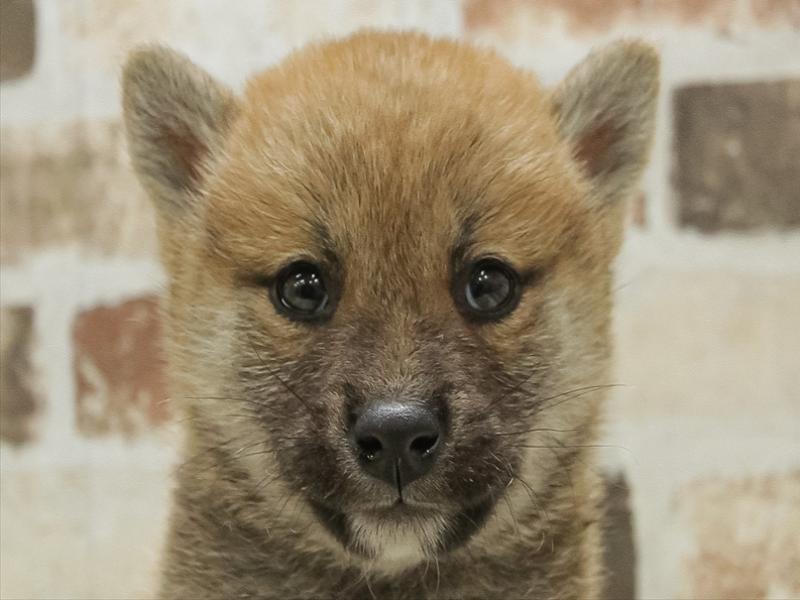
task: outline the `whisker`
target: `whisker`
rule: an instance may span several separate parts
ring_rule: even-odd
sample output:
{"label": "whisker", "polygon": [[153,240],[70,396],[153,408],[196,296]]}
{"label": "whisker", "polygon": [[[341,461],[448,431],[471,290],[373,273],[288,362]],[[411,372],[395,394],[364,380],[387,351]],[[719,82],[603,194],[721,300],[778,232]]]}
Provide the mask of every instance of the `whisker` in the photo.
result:
{"label": "whisker", "polygon": [[341,594],[340,597],[345,598],[350,597],[349,592],[357,587],[361,582],[366,580],[366,570],[359,570],[359,576],[348,586],[341,590]]}
{"label": "whisker", "polygon": [[271,472],[264,477],[258,481],[253,490],[254,493],[258,494],[268,487],[280,478],[280,473],[270,478]]}
{"label": "whisker", "polygon": [[420,582],[424,588],[425,586],[426,588],[425,584],[426,578],[429,570],[430,562],[430,557],[426,552],[425,568],[420,577]]}
{"label": "whisker", "polygon": [[493,452],[490,454],[498,461],[498,465],[504,467],[507,474],[510,478],[510,480],[507,485],[507,488],[511,486],[516,479],[526,490],[530,499],[535,505],[538,511],[544,515],[546,523],[549,524],[551,521],[549,514],[531,485],[515,472],[513,468],[509,462],[503,460]]}
{"label": "whisker", "polygon": [[436,569],[436,586],[435,590],[434,595],[438,596],[441,580],[440,568],[438,559],[438,555],[434,555],[434,562]]}
{"label": "whisker", "polygon": [[283,511],[286,507],[293,496],[295,496],[294,492],[290,491],[286,494],[286,499],[281,506],[281,507],[278,512],[275,516],[275,518],[277,521],[280,517]]}
{"label": "whisker", "polygon": [[[207,454],[212,452],[221,450],[231,443],[235,441],[235,440],[231,438],[214,445],[207,447],[190,457],[186,459],[178,466],[176,470],[179,471],[193,462]],[[261,443],[260,441],[249,445],[248,447],[252,447]]]}
{"label": "whisker", "polygon": [[377,597],[372,589],[369,578],[366,573],[366,570],[365,573],[364,581],[369,592],[373,600],[377,600]]}
{"label": "whisker", "polygon": [[290,527],[290,532],[295,535],[301,536],[307,533],[316,522],[312,519],[308,519],[308,522],[305,527],[301,530],[296,530]]}
{"label": "whisker", "polygon": [[307,401],[302,397],[286,382],[278,375],[276,371],[269,366],[262,358],[255,345],[250,334],[246,332],[246,336],[250,345],[261,364],[271,375],[275,379],[300,402],[304,405],[309,412],[313,412]]}
{"label": "whisker", "polygon": [[[600,468],[596,465],[588,463],[582,459],[578,454],[575,459],[596,475],[602,478],[604,476]],[[565,450],[569,450],[571,448],[552,436],[550,439],[560,447]],[[615,445],[608,445],[606,446],[626,450],[629,454],[629,455],[635,459],[635,454],[627,447]],[[553,453],[560,466],[564,467],[564,464],[555,450],[553,450]]]}
{"label": "whisker", "polygon": [[[545,410],[553,409],[567,402],[579,399],[590,393],[603,389],[618,387],[624,387],[625,384],[599,384],[601,385],[586,386],[560,393],[541,400],[534,406],[534,410],[529,415],[529,417],[534,417],[540,414]],[[553,402],[553,400],[558,400],[558,402]]]}
{"label": "whisker", "polygon": [[[507,496],[504,493],[503,497],[508,509],[514,525],[515,532],[518,538],[521,538],[521,531],[519,527],[519,524],[514,513],[511,503]],[[494,496],[492,493],[492,498],[494,502]]]}
{"label": "whisker", "polygon": [[498,437],[516,435],[521,435],[529,433],[547,432],[564,433],[570,433],[581,430],[580,426],[575,428],[564,429],[552,428],[535,428],[526,430],[506,432],[501,432],[496,434]]}
{"label": "whisker", "polygon": [[512,477],[522,485],[526,490],[529,496],[536,506],[537,510],[544,515],[546,523],[549,524],[551,520],[550,516],[546,508],[545,508],[538,495],[530,484],[515,472],[511,471]]}
{"label": "whisker", "polygon": [[[519,381],[515,382],[508,386],[508,392],[513,393],[524,385],[537,374],[546,370],[546,366],[540,363],[538,364],[530,365],[530,371],[524,378]],[[495,380],[503,387],[507,384],[501,379],[495,376]]]}
{"label": "whisker", "polygon": [[610,444],[587,444],[573,445],[559,444],[555,446],[545,445],[517,444],[512,446],[516,448],[545,449],[550,449],[550,450],[558,448],[569,450],[570,449],[593,448],[611,448],[623,450],[632,454],[632,451],[628,448],[623,446]]}
{"label": "whisker", "polygon": [[[531,371],[525,378],[509,387],[506,391],[506,396],[510,396],[522,389],[524,390],[523,386],[538,373],[544,371],[544,365],[537,365],[531,368]],[[498,395],[488,405],[489,408],[503,396]],[[504,382],[496,377],[494,378],[502,387],[506,386]]]}
{"label": "whisker", "polygon": [[547,405],[547,403],[566,396],[571,398],[573,394],[579,393],[583,394],[610,388],[625,387],[625,384],[619,383],[610,383],[608,384],[599,384],[583,386],[564,391],[541,400],[537,402],[537,407],[546,408],[552,407],[552,405]]}
{"label": "whisker", "polygon": [[263,404],[259,402],[243,395],[235,397],[231,396],[178,396],[173,398],[173,400],[211,401],[238,402],[242,402],[260,409],[263,408]]}
{"label": "whisker", "polygon": [[[255,417],[252,413],[248,414],[236,413],[225,413],[220,415],[212,415],[215,417],[223,417],[227,419],[242,419],[251,420]],[[209,415],[194,414],[171,422],[175,424],[180,424],[192,421],[208,419]]]}
{"label": "whisker", "polygon": [[[233,455],[226,456],[223,460],[214,463],[202,470],[194,472],[193,475],[204,474],[212,470],[216,467],[226,466],[238,459],[256,456],[268,455],[269,451],[266,449],[261,449],[256,451],[247,453],[237,453]],[[257,444],[251,444],[250,447],[251,447]]]}
{"label": "whisker", "polygon": [[312,444],[316,444],[317,442],[307,436],[298,436],[294,437],[290,436],[282,436],[275,438],[279,441],[300,441],[305,442],[310,445]]}

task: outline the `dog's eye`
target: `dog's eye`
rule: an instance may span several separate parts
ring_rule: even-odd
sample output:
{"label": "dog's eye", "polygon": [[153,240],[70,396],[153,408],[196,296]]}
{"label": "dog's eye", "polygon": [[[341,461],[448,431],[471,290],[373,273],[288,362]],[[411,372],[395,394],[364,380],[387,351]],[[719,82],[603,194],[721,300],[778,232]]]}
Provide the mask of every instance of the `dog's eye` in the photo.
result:
{"label": "dog's eye", "polygon": [[329,298],[324,281],[319,269],[315,266],[306,262],[297,262],[290,265],[281,271],[276,279],[275,292],[279,307],[292,316],[304,319],[315,318],[324,314],[329,305]]}
{"label": "dog's eye", "polygon": [[518,299],[518,277],[512,269],[497,259],[484,259],[475,263],[464,286],[464,294],[465,306],[474,317],[490,320],[500,318],[515,308]]}

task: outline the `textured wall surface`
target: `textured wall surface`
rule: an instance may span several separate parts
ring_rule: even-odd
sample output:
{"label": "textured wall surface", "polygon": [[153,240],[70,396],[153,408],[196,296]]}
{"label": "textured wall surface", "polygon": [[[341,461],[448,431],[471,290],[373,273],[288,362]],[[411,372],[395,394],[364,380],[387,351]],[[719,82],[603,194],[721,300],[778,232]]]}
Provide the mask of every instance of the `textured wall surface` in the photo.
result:
{"label": "textured wall surface", "polygon": [[662,52],[663,82],[653,159],[631,209],[629,234],[617,265],[616,369],[603,457],[612,498],[608,542],[613,597],[666,598],[800,598],[800,178],[800,2],[793,0],[203,0],[1,0],[0,9],[0,419],[0,597],[107,598],[152,597],[181,429],[164,391],[156,299],[165,280],[156,258],[152,211],[128,167],[120,126],[118,74],[127,51],[137,43],[156,40],[176,47],[237,89],[249,73],[274,63],[305,42],[366,27],[413,28],[490,46],[552,85],[593,46],[624,36],[642,36]]}

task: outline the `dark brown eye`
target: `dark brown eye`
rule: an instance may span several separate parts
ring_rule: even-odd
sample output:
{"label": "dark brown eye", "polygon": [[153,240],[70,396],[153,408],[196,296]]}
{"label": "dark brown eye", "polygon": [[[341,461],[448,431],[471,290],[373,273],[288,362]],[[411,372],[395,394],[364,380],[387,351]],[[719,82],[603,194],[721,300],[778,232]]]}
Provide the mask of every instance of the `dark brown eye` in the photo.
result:
{"label": "dark brown eye", "polygon": [[319,269],[312,264],[305,262],[296,262],[287,267],[278,275],[275,285],[275,294],[279,307],[290,316],[302,319],[313,319],[325,315],[329,306],[329,296],[322,276]]}
{"label": "dark brown eye", "polygon": [[512,310],[517,305],[519,289],[517,275],[512,269],[497,259],[483,259],[474,264],[464,286],[464,307],[476,318],[490,320],[500,318]]}

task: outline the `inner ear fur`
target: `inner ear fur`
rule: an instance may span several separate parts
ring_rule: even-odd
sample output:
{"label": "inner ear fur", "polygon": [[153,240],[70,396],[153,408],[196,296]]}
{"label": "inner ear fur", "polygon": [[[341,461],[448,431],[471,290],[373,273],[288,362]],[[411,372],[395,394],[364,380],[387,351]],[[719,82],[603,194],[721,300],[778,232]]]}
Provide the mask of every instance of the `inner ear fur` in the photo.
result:
{"label": "inner ear fur", "polygon": [[655,112],[659,86],[659,57],[652,47],[640,41],[625,41],[612,44],[590,54],[583,62],[576,66],[552,92],[551,100],[561,136],[568,142],[573,157],[601,200],[608,202],[624,199],[633,189],[646,163],[653,134]]}
{"label": "inner ear fur", "polygon": [[233,93],[181,54],[160,46],[148,46],[134,51],[129,57],[124,67],[122,79],[123,111],[129,150],[135,171],[161,213],[171,215],[191,207],[192,199],[202,183],[205,167],[212,154],[223,142],[226,133],[237,112],[237,104]]}

